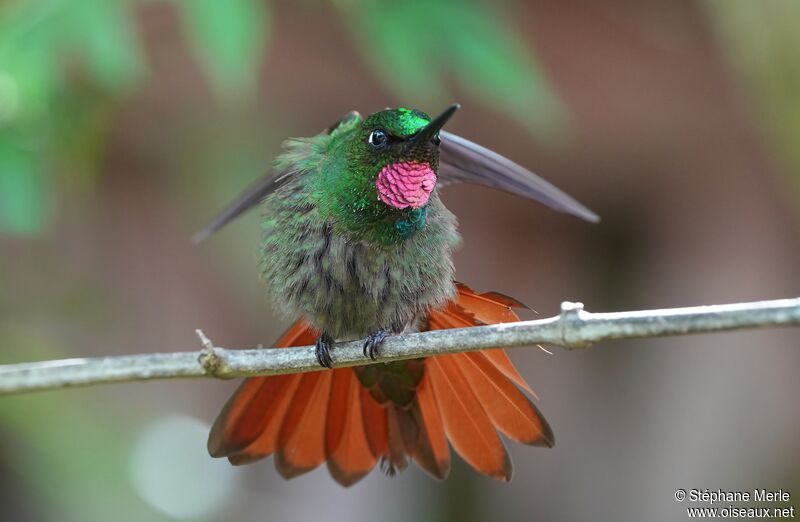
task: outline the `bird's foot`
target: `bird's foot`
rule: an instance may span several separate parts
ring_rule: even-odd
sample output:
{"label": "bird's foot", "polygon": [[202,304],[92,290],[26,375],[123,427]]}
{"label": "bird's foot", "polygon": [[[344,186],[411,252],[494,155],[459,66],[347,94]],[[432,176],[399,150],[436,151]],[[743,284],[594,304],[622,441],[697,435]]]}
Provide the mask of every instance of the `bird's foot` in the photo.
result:
{"label": "bird's foot", "polygon": [[390,455],[385,455],[380,458],[379,467],[384,474],[390,477],[393,477],[407,468],[408,462],[403,456],[398,460],[394,460]]}
{"label": "bird's foot", "polygon": [[315,346],[315,355],[320,365],[331,370],[333,361],[330,354],[330,350],[334,343],[333,339],[328,335],[324,333],[317,338]]}
{"label": "bird's foot", "polygon": [[371,360],[375,360],[377,351],[380,346],[383,342],[390,334],[389,330],[381,329],[370,334],[366,339],[363,346],[363,353],[365,357],[369,357]]}
{"label": "bird's foot", "polygon": [[385,457],[381,457],[379,466],[382,472],[389,477],[393,477],[397,474],[397,470],[393,464],[392,464],[391,460]]}

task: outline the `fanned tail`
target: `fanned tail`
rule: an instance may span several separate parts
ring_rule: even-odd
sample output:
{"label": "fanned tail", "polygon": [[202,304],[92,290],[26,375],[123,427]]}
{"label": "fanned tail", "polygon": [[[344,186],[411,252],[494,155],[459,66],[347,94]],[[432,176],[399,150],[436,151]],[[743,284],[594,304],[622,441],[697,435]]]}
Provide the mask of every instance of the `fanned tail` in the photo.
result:
{"label": "fanned tail", "polygon": [[[347,487],[369,474],[379,460],[390,475],[405,468],[410,458],[436,479],[444,479],[450,470],[449,442],[458,454],[477,471],[500,480],[511,480],[512,463],[498,432],[519,443],[551,447],[555,442],[550,427],[524,391],[534,394],[501,348],[483,351],[439,356],[421,360],[299,374],[251,378],[244,381],[225,406],[213,426],[208,441],[209,453],[215,457],[227,457],[232,464],[245,464],[275,454],[275,467],[287,479],[310,471],[325,462],[334,480]],[[496,293],[478,294],[459,282],[457,297],[442,309],[429,312],[427,329],[446,329],[519,320],[512,308],[525,307],[516,300]],[[303,321],[298,321],[275,343],[279,347],[312,345],[318,333]]]}

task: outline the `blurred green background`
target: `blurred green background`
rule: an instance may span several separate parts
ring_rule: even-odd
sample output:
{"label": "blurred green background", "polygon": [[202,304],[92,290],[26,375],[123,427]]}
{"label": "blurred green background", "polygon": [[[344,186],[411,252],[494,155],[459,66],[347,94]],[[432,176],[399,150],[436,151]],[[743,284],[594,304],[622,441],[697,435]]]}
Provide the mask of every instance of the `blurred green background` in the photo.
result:
{"label": "blurred green background", "polygon": [[[399,104],[435,113],[454,100],[464,105],[448,128],[527,165],[601,214],[605,221],[593,227],[508,195],[473,187],[448,187],[443,198],[460,219],[464,245],[455,258],[459,278],[477,288],[510,293],[549,316],[562,300],[580,300],[597,311],[775,298],[800,294],[800,60],[800,4],[787,0],[592,2],[322,0],[288,1],[236,0],[7,0],[0,4],[0,363],[82,356],[196,349],[195,327],[223,346],[269,345],[282,329],[256,281],[257,216],[252,214],[196,249],[187,238],[235,194],[266,171],[285,137],[315,134],[353,108],[365,113]],[[375,472],[349,491],[336,486],[323,470],[283,483],[268,462],[236,469],[205,456],[205,432],[235,383],[203,381],[133,384],[0,398],[0,520],[297,520],[329,518],[359,520],[683,520],[686,514],[671,496],[676,488],[786,488],[800,496],[800,429],[797,333],[787,330],[612,343],[579,353],[518,350],[511,355],[538,393],[559,442],[552,451],[511,445],[517,476],[509,485],[492,482],[457,464],[448,482],[434,482],[415,468],[392,480]]]}

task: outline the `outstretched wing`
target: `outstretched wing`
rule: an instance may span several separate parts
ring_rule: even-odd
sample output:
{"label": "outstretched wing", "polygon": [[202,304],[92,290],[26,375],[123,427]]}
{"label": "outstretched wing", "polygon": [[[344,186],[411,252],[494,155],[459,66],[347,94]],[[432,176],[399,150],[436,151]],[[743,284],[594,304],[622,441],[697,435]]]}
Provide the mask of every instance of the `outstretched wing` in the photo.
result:
{"label": "outstretched wing", "polygon": [[[542,203],[556,210],[569,213],[591,222],[599,222],[599,216],[567,194],[523,167],[500,155],[475,143],[445,131],[440,131],[441,140],[440,159],[440,175],[439,182],[443,185],[460,182],[477,184],[524,196]],[[263,178],[254,184],[220,213],[206,226],[191,237],[194,244],[198,244],[231,221],[260,202],[284,183],[294,173],[286,172]],[[359,114],[353,110],[324,132],[331,133],[342,123],[353,118],[360,118]]]}
{"label": "outstretched wing", "polygon": [[440,131],[441,142],[440,151],[440,173],[439,182],[443,185],[460,182],[476,184],[498,189],[538,201],[556,210],[574,215],[590,222],[600,222],[599,216],[573,198],[530,171],[506,158],[471,141],[445,131]]}
{"label": "outstretched wing", "polygon": [[[258,205],[261,201],[278,188],[294,174],[294,172],[283,172],[266,176],[247,189],[221,212],[207,225],[192,236],[192,242],[197,245],[249,209]],[[338,121],[326,129],[324,133],[331,134],[344,122],[361,117],[357,111],[351,111]]]}
{"label": "outstretched wing", "polygon": [[191,240],[195,244],[199,244],[215,232],[240,215],[251,208],[257,205],[267,196],[273,192],[286,180],[293,174],[291,172],[273,176],[267,176],[258,181],[244,192],[221,212],[207,225],[193,235]]}

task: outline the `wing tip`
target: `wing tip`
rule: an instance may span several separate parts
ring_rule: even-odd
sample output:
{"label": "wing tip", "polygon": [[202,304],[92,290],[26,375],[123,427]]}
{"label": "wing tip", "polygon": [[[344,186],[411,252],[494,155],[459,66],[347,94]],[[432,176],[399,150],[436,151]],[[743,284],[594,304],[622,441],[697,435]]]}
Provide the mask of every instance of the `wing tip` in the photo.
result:
{"label": "wing tip", "polygon": [[602,219],[599,215],[588,208],[582,205],[580,209],[569,211],[574,215],[590,223],[595,224],[601,223]]}
{"label": "wing tip", "polygon": [[599,214],[598,214],[571,196],[565,193],[562,194],[567,197],[567,201],[554,205],[545,202],[545,205],[558,211],[572,215],[584,221],[594,224],[600,223],[602,219]]}
{"label": "wing tip", "polygon": [[197,246],[204,242],[209,237],[210,237],[213,232],[204,229],[197,232],[191,236],[190,241],[193,246]]}

